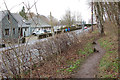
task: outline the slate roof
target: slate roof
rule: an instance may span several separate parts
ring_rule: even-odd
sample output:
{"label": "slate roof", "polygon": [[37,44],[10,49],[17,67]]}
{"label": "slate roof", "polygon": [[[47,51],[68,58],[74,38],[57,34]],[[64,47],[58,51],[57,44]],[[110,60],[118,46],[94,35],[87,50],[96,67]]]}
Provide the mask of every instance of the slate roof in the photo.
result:
{"label": "slate roof", "polygon": [[17,22],[18,22],[15,18],[10,12],[9,10],[3,10],[5,11],[0,11],[0,23],[4,17],[8,14],[12,15]]}
{"label": "slate roof", "polygon": [[3,18],[4,18],[7,13],[8,15],[8,11],[6,10],[4,11],[0,11],[0,22],[1,22]]}
{"label": "slate roof", "polygon": [[23,18],[20,14],[16,13],[12,13],[12,14],[14,17],[18,22],[18,27],[28,27],[30,26],[25,24],[28,23],[28,21]]}
{"label": "slate roof", "polygon": [[32,27],[51,27],[51,25],[49,25],[46,21],[39,17],[35,17],[37,16],[33,17],[32,19],[29,19],[29,23],[30,22]]}
{"label": "slate roof", "polygon": [[[11,14],[15,19],[18,23],[18,27],[28,27],[31,25],[25,25],[28,24],[26,23],[31,24],[32,27],[51,27],[51,24],[50,26],[47,20],[44,16],[40,16],[38,17],[34,16],[33,18],[28,20],[29,21],[26,20],[21,16],[17,13],[11,13]],[[5,16],[6,15],[10,12],[7,10],[3,11],[0,11],[0,23]]]}

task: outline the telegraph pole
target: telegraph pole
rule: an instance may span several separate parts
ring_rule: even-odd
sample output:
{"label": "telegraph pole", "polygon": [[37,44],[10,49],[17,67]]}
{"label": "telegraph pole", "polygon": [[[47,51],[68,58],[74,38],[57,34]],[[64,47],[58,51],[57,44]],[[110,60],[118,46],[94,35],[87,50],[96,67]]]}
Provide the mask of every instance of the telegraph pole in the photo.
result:
{"label": "telegraph pole", "polygon": [[53,26],[52,15],[50,11],[50,22],[51,28],[52,36],[54,36],[54,31]]}
{"label": "telegraph pole", "polygon": [[91,28],[93,32],[93,0],[92,0],[91,5]]}

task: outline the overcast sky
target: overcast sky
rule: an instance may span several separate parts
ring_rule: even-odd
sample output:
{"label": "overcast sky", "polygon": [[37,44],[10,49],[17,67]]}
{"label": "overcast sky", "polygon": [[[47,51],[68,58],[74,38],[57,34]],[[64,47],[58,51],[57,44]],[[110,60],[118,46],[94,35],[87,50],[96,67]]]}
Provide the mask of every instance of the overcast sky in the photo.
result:
{"label": "overcast sky", "polygon": [[[82,19],[88,22],[89,19],[90,21],[91,16],[91,12],[89,11],[91,11],[88,4],[87,0],[38,0],[38,1],[36,5],[37,7],[38,13],[42,15],[48,16],[50,13],[51,10],[52,15],[59,20],[60,20],[63,15],[64,15],[66,10],[69,9],[72,11],[70,12],[76,13],[74,14],[81,13],[82,17]],[[6,4],[7,4],[8,8],[11,12],[19,12],[22,8],[22,6],[25,5],[21,3],[23,2],[25,2],[23,3],[28,4],[29,2],[30,6],[34,4],[34,0],[9,0],[5,0]],[[6,9],[4,4],[3,0],[0,0],[0,10],[4,10]],[[34,6],[31,10],[31,11],[36,13],[35,7]],[[37,0],[35,0],[36,2]]]}

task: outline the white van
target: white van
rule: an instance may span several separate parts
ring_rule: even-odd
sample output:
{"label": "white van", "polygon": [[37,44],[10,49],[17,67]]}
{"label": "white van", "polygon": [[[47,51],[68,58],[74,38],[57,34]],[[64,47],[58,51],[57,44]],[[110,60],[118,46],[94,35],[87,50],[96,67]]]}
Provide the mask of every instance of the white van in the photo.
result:
{"label": "white van", "polygon": [[39,31],[35,31],[34,30],[33,35],[37,36],[38,35],[44,34],[48,31],[44,30],[37,30]]}

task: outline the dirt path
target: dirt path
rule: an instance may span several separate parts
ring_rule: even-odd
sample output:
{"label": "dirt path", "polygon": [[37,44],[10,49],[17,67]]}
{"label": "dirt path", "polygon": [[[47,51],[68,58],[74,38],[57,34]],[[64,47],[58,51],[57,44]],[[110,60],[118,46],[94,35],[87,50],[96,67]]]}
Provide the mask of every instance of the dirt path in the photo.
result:
{"label": "dirt path", "polygon": [[89,57],[83,64],[82,66],[81,64],[80,70],[71,77],[76,78],[95,78],[97,74],[98,71],[97,68],[99,64],[100,60],[104,54],[105,52],[105,50],[104,49],[100,47],[99,43],[96,41],[95,48],[100,52],[96,52]]}

